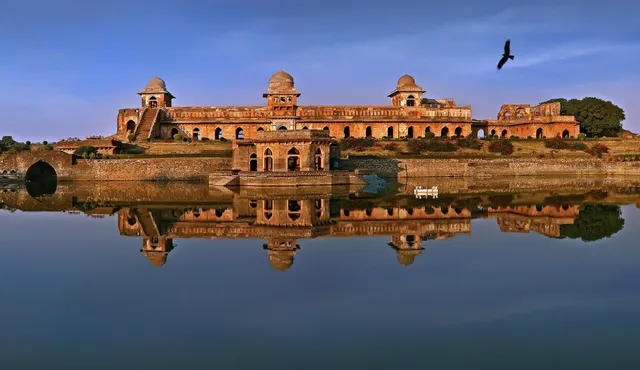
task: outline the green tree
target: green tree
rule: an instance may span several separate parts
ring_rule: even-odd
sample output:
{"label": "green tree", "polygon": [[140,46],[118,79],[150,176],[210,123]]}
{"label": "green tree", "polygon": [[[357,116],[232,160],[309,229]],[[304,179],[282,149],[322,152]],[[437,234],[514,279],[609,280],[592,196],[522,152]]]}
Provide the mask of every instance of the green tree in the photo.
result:
{"label": "green tree", "polygon": [[623,228],[625,221],[621,216],[621,210],[619,206],[615,205],[591,204],[586,204],[580,209],[580,213],[573,224],[565,225],[560,225],[560,238],[580,239],[587,242],[591,241],[595,241],[612,236]]}
{"label": "green tree", "polygon": [[580,124],[580,131],[589,137],[600,137],[604,136],[613,137],[622,131],[622,122],[626,117],[623,109],[614,104],[610,101],[606,101],[595,97],[586,97],[582,99],[574,99],[554,98],[541,103],[561,102],[561,115],[572,115]]}

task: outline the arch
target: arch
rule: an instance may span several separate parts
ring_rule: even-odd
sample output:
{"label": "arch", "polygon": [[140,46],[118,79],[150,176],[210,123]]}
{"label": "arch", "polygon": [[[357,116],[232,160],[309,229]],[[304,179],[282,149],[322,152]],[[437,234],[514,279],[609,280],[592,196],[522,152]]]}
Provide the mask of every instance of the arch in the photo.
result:
{"label": "arch", "polygon": [[448,137],[449,131],[448,127],[443,127],[441,130],[441,137]]}
{"label": "arch", "polygon": [[365,129],[365,137],[371,137],[372,135],[372,130],[370,126],[367,126]]}
{"label": "arch", "polygon": [[236,128],[236,139],[240,140],[244,139],[244,132],[242,128],[241,127],[237,127],[239,128]]}
{"label": "arch", "polygon": [[415,97],[413,95],[409,95],[407,98],[406,102],[406,106],[411,106],[411,107],[415,106]]}
{"label": "arch", "polygon": [[562,133],[562,137],[564,138],[568,138],[569,136],[569,131],[565,129]]}
{"label": "arch", "polygon": [[258,166],[258,162],[257,155],[258,154],[254,153],[250,155],[249,165],[250,171],[254,171],[253,172],[257,171]]}
{"label": "arch", "polygon": [[263,170],[266,172],[270,172],[273,171],[273,154],[271,150],[272,149],[267,148],[264,153],[264,166]]}
{"label": "arch", "polygon": [[290,171],[300,171],[300,151],[294,147],[292,147],[287,153],[287,170]]}
{"label": "arch", "polygon": [[524,109],[520,108],[518,108],[515,113],[515,117],[518,118],[523,118],[524,116],[524,111],[525,113]]}
{"label": "arch", "polygon": [[412,138],[414,137],[414,131],[413,126],[410,126],[408,129],[407,133],[407,137]]}
{"label": "arch", "polygon": [[53,167],[48,163],[42,160],[39,160],[30,166],[27,170],[25,177],[25,181],[36,181],[49,178],[57,178],[57,173]]}
{"label": "arch", "polygon": [[492,131],[491,129],[490,136],[495,136],[496,135],[496,131],[494,128]]}
{"label": "arch", "polygon": [[287,130],[287,129],[284,125],[280,125],[278,128],[278,130]]}
{"label": "arch", "polygon": [[157,108],[158,105],[157,98],[153,96],[154,97],[149,98],[148,104],[149,108]]}
{"label": "arch", "polygon": [[193,136],[193,140],[198,141],[200,140],[200,132],[199,128],[195,128],[193,131],[192,136]]}
{"label": "arch", "polygon": [[135,121],[131,120],[129,120],[126,125],[126,131],[128,131],[132,133],[135,131],[136,124]]}
{"label": "arch", "polygon": [[538,128],[536,131],[536,138],[539,139],[543,137],[543,130],[542,128]]}
{"label": "arch", "polygon": [[343,131],[344,131],[344,137],[346,138],[350,137],[350,130],[349,126],[346,126]]}
{"label": "arch", "polygon": [[308,128],[309,127],[305,126],[301,129],[304,130],[308,130]]}
{"label": "arch", "polygon": [[511,119],[512,117],[512,116],[511,112],[505,112],[503,115],[504,119]]}
{"label": "arch", "polygon": [[171,138],[175,137],[174,136],[179,134],[179,130],[176,128],[172,128],[171,133]]}
{"label": "arch", "polygon": [[394,132],[392,131],[394,131],[392,126],[389,126],[387,130],[387,137],[392,138],[394,137]]}
{"label": "arch", "polygon": [[327,126],[326,125],[323,129],[323,131],[327,132],[328,134],[329,132],[329,127]]}
{"label": "arch", "polygon": [[460,137],[462,133],[462,129],[461,127],[457,127],[454,131],[454,134],[458,137]]}
{"label": "arch", "polygon": [[48,163],[42,160],[39,160],[30,166],[27,170],[25,177],[27,193],[33,197],[36,197],[44,195],[51,195],[55,193],[57,189],[57,173],[53,167]]}
{"label": "arch", "polygon": [[215,140],[219,140],[223,138],[222,131],[222,129],[218,127],[218,128],[215,129],[215,133],[214,134]]}
{"label": "arch", "polygon": [[322,150],[319,148],[317,148],[314,154],[314,166],[315,170],[320,171],[321,171],[324,169],[323,162]]}
{"label": "arch", "polygon": [[477,131],[476,135],[478,139],[479,138],[484,138],[486,134],[485,129],[481,128]]}
{"label": "arch", "polygon": [[425,137],[426,135],[426,134],[431,132],[431,129],[428,125],[425,129]]}
{"label": "arch", "polygon": [[264,128],[260,127],[256,130],[259,132],[265,131],[264,130]]}
{"label": "arch", "polygon": [[501,137],[506,138],[508,134],[508,132],[505,128],[501,133]]}

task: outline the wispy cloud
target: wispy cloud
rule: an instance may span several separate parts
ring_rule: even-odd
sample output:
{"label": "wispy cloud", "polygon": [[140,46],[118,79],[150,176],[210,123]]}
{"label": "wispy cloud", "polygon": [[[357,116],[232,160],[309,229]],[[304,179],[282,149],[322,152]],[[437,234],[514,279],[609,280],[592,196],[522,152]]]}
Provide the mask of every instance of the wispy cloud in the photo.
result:
{"label": "wispy cloud", "polygon": [[528,54],[524,51],[519,53],[519,57],[510,64],[510,68],[524,68],[536,66],[540,64],[557,61],[606,53],[612,55],[636,52],[640,49],[640,43],[630,43],[620,44],[584,42],[577,43],[573,42],[554,47],[550,50],[545,50]]}

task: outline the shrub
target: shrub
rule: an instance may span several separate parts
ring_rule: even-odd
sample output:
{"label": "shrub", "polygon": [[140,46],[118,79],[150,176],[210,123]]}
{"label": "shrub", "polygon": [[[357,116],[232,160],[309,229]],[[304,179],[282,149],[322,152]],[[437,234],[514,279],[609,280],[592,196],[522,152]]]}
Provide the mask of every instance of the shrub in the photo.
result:
{"label": "shrub", "polygon": [[407,146],[409,153],[419,154],[425,152],[452,152],[457,150],[457,148],[452,142],[443,140],[436,140],[424,139],[421,138],[417,139],[413,139],[408,142]]}
{"label": "shrub", "polygon": [[394,143],[391,143],[383,145],[383,149],[389,151],[396,151],[398,148],[398,144]]}
{"label": "shrub", "polygon": [[201,141],[209,141],[211,140],[207,137],[203,137],[202,139],[201,137]]}
{"label": "shrub", "polygon": [[483,142],[477,139],[468,137],[466,138],[461,138],[457,140],[456,145],[461,148],[467,148],[471,149],[480,150],[483,148]]}
{"label": "shrub", "polygon": [[427,139],[431,139],[435,138],[435,134],[432,132],[426,132],[424,138]]}
{"label": "shrub", "polygon": [[44,144],[46,145],[43,145],[42,149],[45,150],[52,150],[54,149],[53,145],[48,144]]}
{"label": "shrub", "polygon": [[128,141],[132,142],[135,141],[135,136],[136,138],[135,134],[132,133],[127,136]]}
{"label": "shrub", "polygon": [[609,148],[605,145],[600,143],[595,143],[592,147],[585,150],[588,154],[590,154],[599,158],[602,158],[603,154],[605,154],[609,152]]}
{"label": "shrub", "polygon": [[174,140],[177,141],[182,141],[183,139],[182,135],[180,134],[174,134],[173,137]]}
{"label": "shrub", "polygon": [[563,139],[559,135],[554,138],[545,140],[545,147],[547,148],[559,150],[583,150],[587,147],[584,143],[578,142],[573,143]]}
{"label": "shrub", "polygon": [[509,141],[511,140],[501,138],[497,140],[490,142],[488,148],[490,152],[499,153],[502,155],[511,155],[513,152],[513,144]]}
{"label": "shrub", "polygon": [[586,134],[582,133],[578,134],[577,138],[581,140],[587,139],[586,138]]}
{"label": "shrub", "polygon": [[78,156],[82,157],[86,159],[94,159],[103,157],[98,153],[98,152],[97,148],[96,148],[91,145],[87,145],[85,146],[81,146],[77,148],[74,152],[75,155]]}
{"label": "shrub", "polygon": [[[375,144],[375,139],[370,137],[364,138],[349,137],[344,139],[340,141],[340,146],[342,150],[353,149],[357,151],[364,151],[364,148],[373,147]],[[363,150],[356,150],[361,148]]]}
{"label": "shrub", "polygon": [[48,145],[48,140],[47,142],[46,140],[41,143],[44,145]]}
{"label": "shrub", "polygon": [[220,136],[219,141],[223,142],[227,142],[229,140],[223,137],[221,137]]}

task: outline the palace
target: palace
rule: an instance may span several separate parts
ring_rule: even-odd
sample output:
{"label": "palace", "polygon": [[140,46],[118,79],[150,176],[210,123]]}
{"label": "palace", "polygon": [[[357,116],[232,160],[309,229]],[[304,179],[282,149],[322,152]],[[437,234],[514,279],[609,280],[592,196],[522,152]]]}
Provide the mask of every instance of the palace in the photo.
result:
{"label": "palace", "polygon": [[404,75],[398,79],[396,88],[388,95],[391,104],[387,106],[302,106],[297,104],[301,93],[296,90],[293,77],[284,71],[279,71],[270,78],[267,90],[263,95],[266,100],[265,106],[231,106],[173,107],[172,102],[175,98],[167,89],[165,82],[157,77],[151,80],[146,88],[138,93],[141,97],[141,108],[128,108],[119,110],[117,118],[117,136],[125,140],[132,134],[137,141],[149,139],[172,139],[177,133],[185,138],[218,140],[223,139],[255,139],[258,131],[295,130],[324,130],[331,136],[339,139],[349,137],[399,138],[404,137],[410,138],[424,136],[430,132],[437,136],[467,136],[471,134],[528,137],[578,136],[579,126],[573,117],[560,115],[560,103],[551,103],[532,107],[526,104],[502,106],[497,120],[472,120],[471,106],[460,106],[452,99],[432,99],[424,97],[425,91],[410,75]]}

